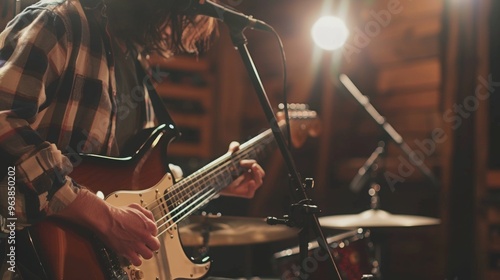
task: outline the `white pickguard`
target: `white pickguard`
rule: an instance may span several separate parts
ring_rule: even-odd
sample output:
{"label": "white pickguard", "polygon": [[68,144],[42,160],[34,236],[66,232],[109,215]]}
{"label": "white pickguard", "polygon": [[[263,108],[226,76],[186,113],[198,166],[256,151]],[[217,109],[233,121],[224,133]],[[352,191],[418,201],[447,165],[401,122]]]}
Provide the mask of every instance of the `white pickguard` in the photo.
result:
{"label": "white pickguard", "polygon": [[[210,263],[196,264],[191,261],[185,254],[178,234],[177,225],[172,224],[171,229],[167,231],[158,237],[160,241],[160,249],[154,255],[152,259],[144,260],[141,266],[137,267],[131,265],[124,268],[129,275],[129,279],[134,280],[138,279],[153,280],[195,279],[200,279],[209,271]],[[173,184],[173,180],[171,174],[167,173],[156,185],[148,189],[137,191],[120,191],[110,194],[105,200],[114,206],[125,206],[134,203],[139,204],[147,208],[152,208],[147,206],[153,201],[163,201],[164,193],[169,190]],[[162,217],[161,211],[153,210],[156,219]],[[159,228],[159,232],[164,231]]]}

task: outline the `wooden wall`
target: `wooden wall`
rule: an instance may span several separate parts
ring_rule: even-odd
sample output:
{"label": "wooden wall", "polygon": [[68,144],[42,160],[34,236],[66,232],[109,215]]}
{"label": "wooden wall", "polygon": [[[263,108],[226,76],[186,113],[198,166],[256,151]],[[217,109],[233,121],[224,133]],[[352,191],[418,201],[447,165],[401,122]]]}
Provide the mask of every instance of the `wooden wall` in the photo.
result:
{"label": "wooden wall", "polygon": [[15,8],[14,1],[10,0],[3,0],[0,6],[0,30],[3,30],[6,25],[12,18],[15,12]]}
{"label": "wooden wall", "polygon": [[[307,102],[320,113],[323,123],[323,133],[319,139],[310,139],[303,148],[293,151],[299,170],[304,177],[314,177],[317,186],[310,194],[323,211],[321,215],[354,214],[370,208],[367,187],[357,194],[350,190],[348,184],[383,136],[383,132],[335,78],[341,73],[346,73],[411,147],[424,155],[425,163],[440,179],[445,141],[435,142],[432,137],[436,128],[443,128],[442,104],[441,43],[443,1],[428,0],[416,1],[374,1],[330,1],[330,6],[321,1],[253,1],[242,9],[273,25],[283,39],[288,60],[290,98],[292,102]],[[379,234],[379,240],[385,244],[384,272],[389,279],[444,279],[444,260],[440,226],[415,229],[399,229]],[[404,155],[395,143],[389,143],[385,169],[404,178],[391,189],[382,179],[381,207],[395,214],[407,214],[440,217],[440,189],[434,187],[417,169],[401,174]],[[279,156],[275,155],[270,162],[266,182],[255,198],[248,203],[248,215],[255,216],[277,215],[286,211],[288,189],[285,171]],[[280,100],[281,65],[276,45],[272,38],[258,32],[249,32],[249,46],[261,73],[272,103],[277,104]],[[327,7],[331,12],[340,11],[346,17],[351,34],[345,49],[329,53],[320,51],[314,47],[309,32],[313,22]],[[242,137],[267,126],[248,80],[245,85],[249,89],[242,100]],[[429,246],[434,252],[429,256]]]}

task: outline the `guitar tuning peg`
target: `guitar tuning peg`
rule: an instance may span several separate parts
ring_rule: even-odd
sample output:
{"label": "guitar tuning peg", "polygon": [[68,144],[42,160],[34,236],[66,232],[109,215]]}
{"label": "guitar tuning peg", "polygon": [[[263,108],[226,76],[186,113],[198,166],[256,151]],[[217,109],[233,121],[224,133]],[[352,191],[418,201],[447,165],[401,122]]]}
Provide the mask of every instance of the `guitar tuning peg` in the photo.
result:
{"label": "guitar tuning peg", "polygon": [[[310,107],[306,104],[302,103],[288,103],[287,106],[288,109],[291,110],[308,110],[309,108]],[[278,106],[279,109],[282,110],[284,109],[284,104],[282,103],[281,102]]]}

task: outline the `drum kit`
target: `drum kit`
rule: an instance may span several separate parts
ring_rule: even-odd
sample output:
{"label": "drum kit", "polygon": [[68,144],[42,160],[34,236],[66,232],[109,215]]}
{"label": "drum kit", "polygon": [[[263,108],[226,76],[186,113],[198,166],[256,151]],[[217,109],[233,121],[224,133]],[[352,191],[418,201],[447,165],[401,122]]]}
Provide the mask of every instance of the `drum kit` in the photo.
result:
{"label": "drum kit", "polygon": [[[319,237],[316,241],[311,242],[301,239],[301,246],[287,249],[274,253],[273,259],[276,272],[280,274],[280,279],[291,280],[299,279],[326,280],[332,279],[331,255],[342,280],[381,279],[382,245],[377,243],[374,238],[370,238],[371,233],[383,229],[410,228],[439,225],[441,220],[435,218],[419,216],[392,214],[380,208],[380,199],[378,195],[381,187],[376,182],[379,177],[381,166],[386,155],[388,141],[396,143],[412,162],[428,179],[432,186],[439,187],[438,181],[429,168],[421,161],[414,160],[415,153],[405,142],[392,126],[372,106],[367,97],[363,95],[346,75],[342,74],[339,78],[344,86],[375,121],[385,133],[378,146],[358,172],[350,184],[350,189],[357,192],[366,186],[370,186],[368,193],[371,197],[371,205],[370,209],[357,214],[318,217],[319,227],[326,229],[339,229],[347,231],[324,239]],[[272,221],[281,220],[274,218],[267,219],[235,217],[223,217],[218,215],[214,217],[196,217],[192,219],[193,223],[180,228],[181,238],[184,245],[204,247],[215,246],[246,245],[276,241],[293,237],[298,234],[298,230],[287,226]],[[321,241],[326,241],[327,246],[319,246]],[[311,212],[319,213],[312,208],[308,208]],[[306,208],[296,208],[307,212]],[[326,247],[331,252],[325,252]]]}
{"label": "drum kit", "polygon": [[[401,150],[429,181],[434,188],[439,186],[438,180],[422,160],[415,160],[416,154],[397,132],[374,107],[345,74],[341,74],[338,79],[345,88],[365,110],[385,133],[377,147],[357,173],[350,185],[351,191],[358,192],[366,186],[370,186],[371,205],[370,209],[357,214],[318,217],[316,226],[323,229],[341,229],[347,232],[326,238],[317,233],[316,241],[308,242],[298,230],[287,226],[291,224],[306,229],[300,223],[306,220],[305,216],[320,213],[315,205],[309,205],[305,190],[308,186],[307,181],[291,194],[299,193],[297,203],[290,205],[292,214],[282,219],[271,217],[267,219],[235,217],[209,216],[193,217],[191,224],[180,227],[180,235],[184,246],[196,246],[202,248],[214,246],[249,245],[286,239],[299,235],[299,246],[274,253],[273,259],[276,272],[280,274],[280,279],[291,280],[300,279],[327,280],[340,278],[344,280],[381,279],[381,247],[370,235],[372,231],[383,229],[408,228],[439,225],[440,219],[420,216],[392,214],[380,208],[379,192],[381,187],[376,182],[379,177],[382,164],[387,152],[387,142],[395,143]],[[290,181],[302,182],[299,176],[294,177],[296,170],[292,170]],[[339,277],[332,277],[332,257]],[[299,215],[303,220],[297,218],[293,209],[298,210]],[[261,104],[265,109],[267,104]],[[291,159],[285,156],[285,161]],[[315,227],[314,230],[323,231]]]}
{"label": "drum kit", "polygon": [[[376,256],[377,244],[373,243],[370,237],[371,230],[393,228],[406,228],[438,225],[441,220],[429,217],[406,215],[396,215],[380,209],[369,209],[358,214],[346,215],[337,215],[320,217],[319,221],[322,227],[328,229],[341,229],[347,232],[328,237],[327,242],[334,258],[343,280],[375,279],[367,275],[374,275],[381,278],[379,269],[380,263]],[[284,225],[268,225],[265,218],[259,218],[213,215],[191,216],[189,223],[179,228],[180,235],[184,246],[195,247],[205,247],[247,245],[278,241],[292,238],[298,235],[298,230]],[[301,271],[298,246],[280,251],[273,254],[273,264],[276,271],[280,275],[280,279],[292,280],[297,279],[325,280],[329,279],[329,264],[325,254],[321,252],[317,241],[308,243],[308,256],[303,262],[302,268],[306,271]]]}

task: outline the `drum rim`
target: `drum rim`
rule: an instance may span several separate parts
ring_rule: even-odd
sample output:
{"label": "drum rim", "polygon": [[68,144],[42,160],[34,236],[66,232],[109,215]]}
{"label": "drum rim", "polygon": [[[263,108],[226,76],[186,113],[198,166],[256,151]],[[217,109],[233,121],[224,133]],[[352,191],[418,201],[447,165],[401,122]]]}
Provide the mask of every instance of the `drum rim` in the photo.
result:
{"label": "drum rim", "polygon": [[[367,238],[370,236],[370,231],[363,228],[359,228],[357,229],[342,233],[328,237],[326,239],[329,246],[335,242],[341,241],[345,242],[346,241],[353,242]],[[278,260],[279,259],[297,255],[299,254],[300,250],[299,245],[294,247],[282,250],[273,254],[274,259]],[[320,246],[317,241],[310,241],[308,244],[308,251],[316,249]]]}

